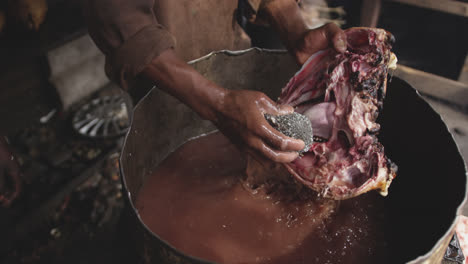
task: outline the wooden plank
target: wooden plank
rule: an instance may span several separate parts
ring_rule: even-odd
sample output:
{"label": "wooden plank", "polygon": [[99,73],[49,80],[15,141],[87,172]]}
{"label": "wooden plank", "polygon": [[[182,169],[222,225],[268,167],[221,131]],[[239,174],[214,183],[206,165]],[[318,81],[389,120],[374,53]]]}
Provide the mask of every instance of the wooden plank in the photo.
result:
{"label": "wooden plank", "polygon": [[410,84],[422,94],[441,99],[442,100],[456,105],[463,108],[464,110],[468,110],[468,85],[460,82],[449,79],[425,72],[399,64],[393,74],[398,77],[406,81]]}
{"label": "wooden plank", "polygon": [[464,65],[460,73],[458,81],[468,85],[468,56],[466,56]]}
{"label": "wooden plank", "polygon": [[468,3],[458,2],[460,1],[446,0],[391,0],[389,1],[397,2],[401,3],[435,10],[452,14],[461,16],[468,17]]}

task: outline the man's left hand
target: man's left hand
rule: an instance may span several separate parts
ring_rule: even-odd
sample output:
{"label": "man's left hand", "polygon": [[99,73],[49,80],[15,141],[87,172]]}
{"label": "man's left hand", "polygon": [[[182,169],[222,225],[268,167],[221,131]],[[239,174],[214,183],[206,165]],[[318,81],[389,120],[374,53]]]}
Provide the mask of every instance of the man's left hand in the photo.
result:
{"label": "man's left hand", "polygon": [[266,15],[266,19],[277,32],[289,51],[300,65],[304,64],[311,55],[321,50],[329,48],[333,48],[338,52],[342,53],[346,51],[347,46],[346,35],[343,30],[333,23],[328,23],[321,27],[314,29],[309,29],[305,23],[298,5],[295,0],[270,0],[263,6],[262,13]]}
{"label": "man's left hand", "polygon": [[294,55],[296,60],[300,65],[304,64],[311,55],[321,50],[333,47],[337,52],[341,53],[345,52],[347,47],[346,36],[343,30],[339,28],[335,23],[329,23],[321,27],[315,29],[307,30],[299,40],[290,48],[290,52]]}

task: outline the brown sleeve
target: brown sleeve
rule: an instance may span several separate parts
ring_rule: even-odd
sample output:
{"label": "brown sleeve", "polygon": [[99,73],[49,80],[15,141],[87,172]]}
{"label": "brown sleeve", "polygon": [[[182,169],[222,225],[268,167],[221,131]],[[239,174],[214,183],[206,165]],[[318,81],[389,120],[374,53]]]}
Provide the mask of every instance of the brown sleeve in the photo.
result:
{"label": "brown sleeve", "polygon": [[106,56],[106,73],[112,80],[118,82],[126,91],[128,88],[128,83],[138,75],[151,61],[154,58],[167,49],[174,48],[175,44],[174,38],[163,26],[159,24],[153,12],[154,0],[84,0],[85,15],[87,20],[90,35],[97,45]]}

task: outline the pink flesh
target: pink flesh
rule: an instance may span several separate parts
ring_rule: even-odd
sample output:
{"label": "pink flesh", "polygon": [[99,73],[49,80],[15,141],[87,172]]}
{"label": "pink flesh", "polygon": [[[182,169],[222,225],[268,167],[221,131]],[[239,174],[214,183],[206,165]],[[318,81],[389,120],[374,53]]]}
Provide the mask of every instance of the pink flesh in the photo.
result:
{"label": "pink flesh", "polygon": [[396,172],[396,166],[384,156],[384,147],[377,141],[376,135],[381,126],[375,122],[382,104],[386,89],[386,80],[391,52],[391,34],[381,29],[359,28],[345,30],[348,40],[348,50],[342,55],[331,49],[318,52],[310,58],[282,91],[279,102],[295,107],[297,112],[304,114],[311,120],[315,135],[328,140],[323,143],[315,142],[309,151],[293,162],[284,166],[301,182],[325,196],[336,199],[347,199],[378,188],[384,196]]}
{"label": "pink flesh", "polygon": [[315,105],[311,106],[303,112],[301,113],[308,117],[312,124],[314,124],[314,135],[324,138],[330,138],[332,131],[332,127],[334,120],[334,113],[337,105],[333,102],[325,102],[323,103],[319,103]]}
{"label": "pink flesh", "polygon": [[459,242],[460,246],[465,257],[465,263],[468,263],[468,217],[460,215],[455,228]]}

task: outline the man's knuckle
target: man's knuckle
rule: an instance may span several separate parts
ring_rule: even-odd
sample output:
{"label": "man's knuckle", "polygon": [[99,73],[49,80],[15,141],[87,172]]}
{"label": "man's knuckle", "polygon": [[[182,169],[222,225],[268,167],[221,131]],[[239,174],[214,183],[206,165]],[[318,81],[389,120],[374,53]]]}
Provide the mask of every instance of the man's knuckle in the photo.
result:
{"label": "man's knuckle", "polygon": [[258,143],[257,139],[254,136],[250,135],[248,136],[246,136],[245,139],[246,144],[251,148],[259,150],[260,149],[261,149],[259,144]]}
{"label": "man's knuckle", "polygon": [[257,126],[253,128],[254,132],[255,133],[260,136],[263,137],[267,137],[267,139],[269,135],[268,130],[266,126],[267,125],[266,121],[264,124],[263,122]]}
{"label": "man's knuckle", "polygon": [[271,152],[271,151],[264,149],[263,148],[262,154],[263,152],[264,156],[271,160],[276,161],[275,159],[276,159],[275,155],[272,153]]}
{"label": "man's knuckle", "polygon": [[284,140],[283,140],[280,138],[276,137],[272,137],[271,140],[271,144],[278,148],[278,149],[283,150],[285,149],[285,145]]}
{"label": "man's knuckle", "polygon": [[276,156],[275,155],[272,159],[272,161],[276,162],[278,162],[276,163],[281,162],[281,158],[280,158]]}

